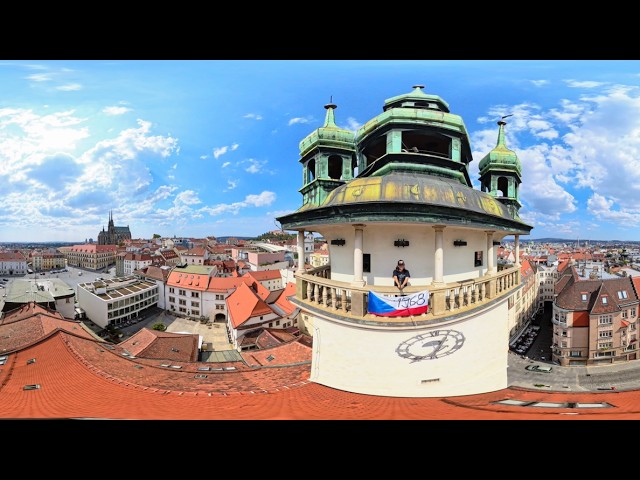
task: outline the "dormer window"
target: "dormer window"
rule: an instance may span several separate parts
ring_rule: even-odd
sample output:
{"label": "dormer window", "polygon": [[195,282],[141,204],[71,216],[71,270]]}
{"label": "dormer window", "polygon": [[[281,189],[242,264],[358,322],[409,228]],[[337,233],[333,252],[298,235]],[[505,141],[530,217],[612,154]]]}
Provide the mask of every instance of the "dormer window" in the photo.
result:
{"label": "dormer window", "polygon": [[619,291],[617,292],[619,300],[620,299],[627,299],[628,297],[627,291],[625,290],[621,291]]}
{"label": "dormer window", "polygon": [[608,302],[608,300],[606,296],[603,296],[602,299],[602,304],[607,304]]}
{"label": "dormer window", "polygon": [[587,297],[588,297],[587,293],[583,292],[582,294],[581,292],[581,300],[583,301],[587,301]]}

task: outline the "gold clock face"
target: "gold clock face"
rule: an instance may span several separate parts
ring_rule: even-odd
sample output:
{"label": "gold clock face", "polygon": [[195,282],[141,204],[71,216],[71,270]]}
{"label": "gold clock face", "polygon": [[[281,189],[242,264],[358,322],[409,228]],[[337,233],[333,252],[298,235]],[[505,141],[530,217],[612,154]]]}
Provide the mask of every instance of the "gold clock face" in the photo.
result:
{"label": "gold clock face", "polygon": [[395,352],[400,356],[408,359],[414,362],[425,360],[434,360],[451,354],[457,351],[464,345],[465,339],[463,333],[455,330],[445,329],[441,330],[435,330],[414,336],[399,344]]}

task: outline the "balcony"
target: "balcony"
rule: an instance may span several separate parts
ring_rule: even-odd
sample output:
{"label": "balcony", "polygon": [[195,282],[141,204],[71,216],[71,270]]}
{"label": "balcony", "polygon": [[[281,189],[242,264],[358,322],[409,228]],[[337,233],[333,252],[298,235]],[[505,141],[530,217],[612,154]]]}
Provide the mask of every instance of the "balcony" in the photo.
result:
{"label": "balcony", "polygon": [[[397,287],[368,285],[362,287],[346,282],[334,281],[330,279],[330,264],[295,275],[297,284],[296,295],[293,301],[299,306],[320,312],[337,314],[355,321],[380,322],[384,323],[414,321],[417,317],[379,317],[368,313],[367,308],[369,291],[381,294],[399,296]],[[519,267],[512,267],[488,276],[438,285],[411,286],[404,289],[405,295],[429,290],[429,312],[419,316],[420,320],[436,320],[455,314],[463,313],[488,304],[499,298],[506,296],[519,286]]]}

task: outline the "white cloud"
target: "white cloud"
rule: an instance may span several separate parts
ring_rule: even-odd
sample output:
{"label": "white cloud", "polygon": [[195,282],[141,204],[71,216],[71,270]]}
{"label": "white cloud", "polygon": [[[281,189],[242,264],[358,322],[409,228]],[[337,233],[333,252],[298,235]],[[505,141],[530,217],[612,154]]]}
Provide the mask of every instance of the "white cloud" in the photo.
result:
{"label": "white cloud", "polygon": [[571,79],[564,80],[569,87],[576,88],[594,88],[605,85],[607,83],[602,82],[592,81],[579,81]]}
{"label": "white cloud", "polygon": [[262,172],[267,162],[265,161],[261,161],[253,159],[248,159],[247,162],[249,162],[250,166],[244,169],[249,173],[254,174]]}
{"label": "white cloud", "polygon": [[550,82],[547,80],[530,80],[530,81],[534,86],[539,87],[546,85],[548,85]]}
{"label": "white cloud", "polygon": [[243,116],[246,118],[258,120],[262,120],[263,118],[261,115],[253,113],[249,113]]}
{"label": "white cloud", "polygon": [[288,123],[289,126],[296,124],[304,124],[309,123],[310,119],[309,118],[299,117],[294,117],[296,118],[291,118]]}
{"label": "white cloud", "polygon": [[175,201],[176,204],[181,203],[185,205],[192,205],[202,203],[202,201],[198,198],[197,193],[191,190],[185,190],[177,195]]}
{"label": "white cloud", "polygon": [[52,80],[52,74],[50,73],[39,73],[35,74],[27,75],[26,79],[31,81],[38,82],[43,82]]}
{"label": "white cloud", "polygon": [[231,164],[231,162],[224,162],[221,166],[221,168],[225,168]]}
{"label": "white cloud", "polygon": [[640,223],[640,210],[623,207],[614,200],[610,198],[608,199],[599,194],[595,193],[587,200],[587,208],[588,212],[600,220],[624,225],[626,227],[637,227]]}
{"label": "white cloud", "polygon": [[203,160],[207,159],[208,157],[208,155],[201,155],[199,158]]}
{"label": "white cloud", "polygon": [[64,91],[77,91],[81,89],[82,89],[82,85],[81,85],[77,83],[73,83],[71,84],[67,84],[56,87],[57,90]]}
{"label": "white cloud", "polygon": [[110,106],[106,107],[102,110],[105,114],[113,116],[125,114],[126,113],[132,111],[132,110],[133,109],[122,106]]}
{"label": "white cloud", "polygon": [[340,128],[343,128],[347,130],[354,131],[354,132],[361,128],[363,124],[359,122],[355,119],[353,117],[349,117],[348,116],[346,125],[345,125]]}
{"label": "white cloud", "polygon": [[217,147],[213,149],[213,155],[215,159],[216,159],[230,151],[234,151],[238,149],[239,145],[239,144],[235,143],[230,146]]}
{"label": "white cloud", "polygon": [[265,191],[257,195],[247,195],[244,201],[227,204],[219,204],[213,207],[204,207],[199,210],[212,216],[220,215],[226,213],[237,214],[242,209],[249,207],[262,207],[271,205],[276,199],[276,194],[269,191]]}
{"label": "white cloud", "polygon": [[236,188],[238,183],[238,181],[236,180],[227,180],[227,188],[224,190],[225,192],[230,191]]}

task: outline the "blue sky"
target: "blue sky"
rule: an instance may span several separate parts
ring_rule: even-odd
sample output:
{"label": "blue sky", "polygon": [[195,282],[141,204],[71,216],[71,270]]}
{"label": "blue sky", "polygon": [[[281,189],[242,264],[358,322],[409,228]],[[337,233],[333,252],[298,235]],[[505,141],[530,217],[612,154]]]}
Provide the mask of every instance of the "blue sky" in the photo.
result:
{"label": "blue sky", "polygon": [[470,136],[474,160],[470,165],[470,175],[478,189],[478,162],[497,142],[497,120],[508,113],[507,145],[517,152],[524,168],[520,193],[522,218],[534,227],[530,239],[554,236],[572,239],[640,240],[640,61],[436,60],[231,60],[63,61],[12,60],[0,62],[0,241],[82,241],[97,237],[112,210],[116,225],[129,225],[134,238],[147,238],[156,233],[165,236],[254,236],[278,228],[274,217],[294,211],[301,205],[302,168],[299,162],[299,141],[324,123],[325,105],[333,98],[338,126],[354,130],[381,112],[385,99],[411,91],[414,84],[425,85],[424,92],[441,96],[464,121]]}

